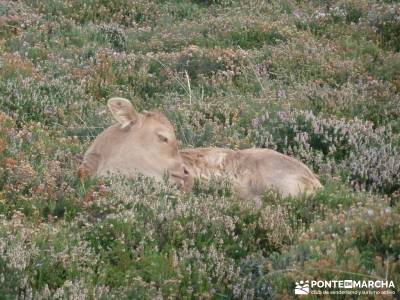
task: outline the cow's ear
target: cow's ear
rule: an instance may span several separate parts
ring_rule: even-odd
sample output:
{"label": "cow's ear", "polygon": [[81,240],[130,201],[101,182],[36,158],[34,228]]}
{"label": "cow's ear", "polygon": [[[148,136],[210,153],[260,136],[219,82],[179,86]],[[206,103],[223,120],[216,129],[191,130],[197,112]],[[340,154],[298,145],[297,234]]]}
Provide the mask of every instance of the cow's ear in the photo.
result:
{"label": "cow's ear", "polygon": [[122,98],[111,98],[110,100],[109,98],[107,105],[113,116],[116,120],[117,122],[121,124],[121,128],[126,128],[127,126],[135,124],[137,122],[138,116],[137,112],[134,110],[133,106],[129,100]]}

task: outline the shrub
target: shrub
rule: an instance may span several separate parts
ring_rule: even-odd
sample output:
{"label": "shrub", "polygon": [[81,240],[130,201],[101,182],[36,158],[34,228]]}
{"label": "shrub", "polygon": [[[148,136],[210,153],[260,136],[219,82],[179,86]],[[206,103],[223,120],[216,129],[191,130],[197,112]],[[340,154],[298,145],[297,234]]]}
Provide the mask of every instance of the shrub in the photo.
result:
{"label": "shrub", "polygon": [[390,208],[389,203],[369,197],[368,199],[363,198],[361,203],[354,204],[344,212],[338,213],[334,211],[328,212],[324,219],[316,219],[311,225],[309,229],[298,235],[298,242],[281,253],[271,254],[270,277],[272,284],[275,288],[274,292],[282,297],[292,295],[295,281],[308,279],[323,280],[335,279],[372,280],[388,279],[393,280],[396,288],[394,292],[398,293],[399,271],[400,265],[396,254],[399,248],[398,239],[400,232],[396,226],[396,221],[399,217],[398,208]]}
{"label": "shrub", "polygon": [[122,51],[125,50],[126,38],[126,37],[123,30],[121,30],[118,26],[112,25],[102,25],[100,28],[100,33],[104,35],[105,39],[106,40],[111,44],[114,49],[118,51]]}
{"label": "shrub", "polygon": [[383,6],[375,4],[372,10],[369,11],[367,18],[370,25],[374,30],[377,34],[377,37],[382,46],[390,48],[398,52],[400,51],[400,25],[398,20],[400,12],[396,6]]}
{"label": "shrub", "polygon": [[236,31],[231,31],[230,36],[233,45],[238,46],[244,49],[260,48],[266,45],[276,45],[282,42],[285,42],[286,40],[285,36],[280,33],[275,27],[267,31],[263,31],[259,29],[249,29],[245,30],[241,29]]}
{"label": "shrub", "polygon": [[[81,210],[81,206],[75,197],[84,192],[79,190],[74,167],[78,161],[71,160],[79,150],[77,139],[71,138],[56,138],[44,130],[42,126],[33,124],[27,125],[21,129],[17,129],[14,120],[2,113],[0,117],[0,134],[1,138],[0,153],[0,187],[3,195],[8,201],[0,203],[0,213],[7,217],[11,217],[17,211],[23,212],[27,216],[37,220],[53,218],[72,218]],[[70,168],[68,172],[63,171],[66,166]]]}
{"label": "shrub", "polygon": [[392,144],[392,135],[390,127],[381,127],[375,129],[372,123],[355,119],[349,122],[343,119],[325,118],[306,111],[300,111],[286,112],[282,111],[272,115],[267,113],[253,120],[254,130],[254,139],[257,146],[277,149],[281,152],[296,156],[320,171],[328,170],[331,174],[341,174],[349,179],[355,188],[377,191],[389,194],[394,193],[399,187],[400,182],[397,175],[400,170],[400,165],[396,146]]}

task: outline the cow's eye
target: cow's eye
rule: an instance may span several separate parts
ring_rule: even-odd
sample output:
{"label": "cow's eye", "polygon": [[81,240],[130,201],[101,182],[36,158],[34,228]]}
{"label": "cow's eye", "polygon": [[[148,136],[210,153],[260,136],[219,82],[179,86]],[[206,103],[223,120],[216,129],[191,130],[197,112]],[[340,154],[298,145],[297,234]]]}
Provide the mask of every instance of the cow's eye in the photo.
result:
{"label": "cow's eye", "polygon": [[161,142],[168,143],[168,138],[160,134],[158,134],[158,136]]}

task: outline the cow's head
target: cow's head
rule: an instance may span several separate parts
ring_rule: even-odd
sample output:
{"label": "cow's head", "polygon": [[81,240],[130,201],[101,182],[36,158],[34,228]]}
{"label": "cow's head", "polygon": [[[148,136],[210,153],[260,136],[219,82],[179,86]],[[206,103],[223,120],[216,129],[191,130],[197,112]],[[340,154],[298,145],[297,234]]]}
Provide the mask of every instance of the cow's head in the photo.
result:
{"label": "cow's head", "polygon": [[96,175],[104,175],[108,173],[119,173],[125,175],[131,175],[138,173],[153,177],[160,181],[166,174],[171,183],[176,184],[186,190],[190,188],[192,183],[192,178],[185,166],[178,150],[178,144],[173,127],[166,117],[162,113],[156,112],[152,112],[140,113],[136,112],[130,101],[122,98],[113,98],[108,101],[108,107],[113,116],[118,123],[107,129],[97,137],[92,146],[85,155],[85,160],[89,166],[91,152],[99,154],[99,162],[96,168]]}

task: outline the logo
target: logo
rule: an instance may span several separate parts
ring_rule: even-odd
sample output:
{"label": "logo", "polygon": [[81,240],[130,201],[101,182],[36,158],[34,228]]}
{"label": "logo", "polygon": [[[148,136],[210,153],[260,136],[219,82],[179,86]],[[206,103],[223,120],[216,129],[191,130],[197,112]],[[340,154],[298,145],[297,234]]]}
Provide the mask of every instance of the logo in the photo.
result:
{"label": "logo", "polygon": [[295,294],[298,295],[305,295],[309,294],[310,289],[309,282],[307,279],[306,281],[304,281],[296,282],[295,290]]}
{"label": "logo", "polygon": [[395,286],[393,281],[385,280],[302,280],[295,283],[295,289],[294,291],[296,295],[310,295],[308,294],[317,295],[359,295],[357,296],[366,295],[395,295]]}
{"label": "logo", "polygon": [[349,289],[351,289],[353,286],[353,281],[351,280],[344,280],[344,288]]}

